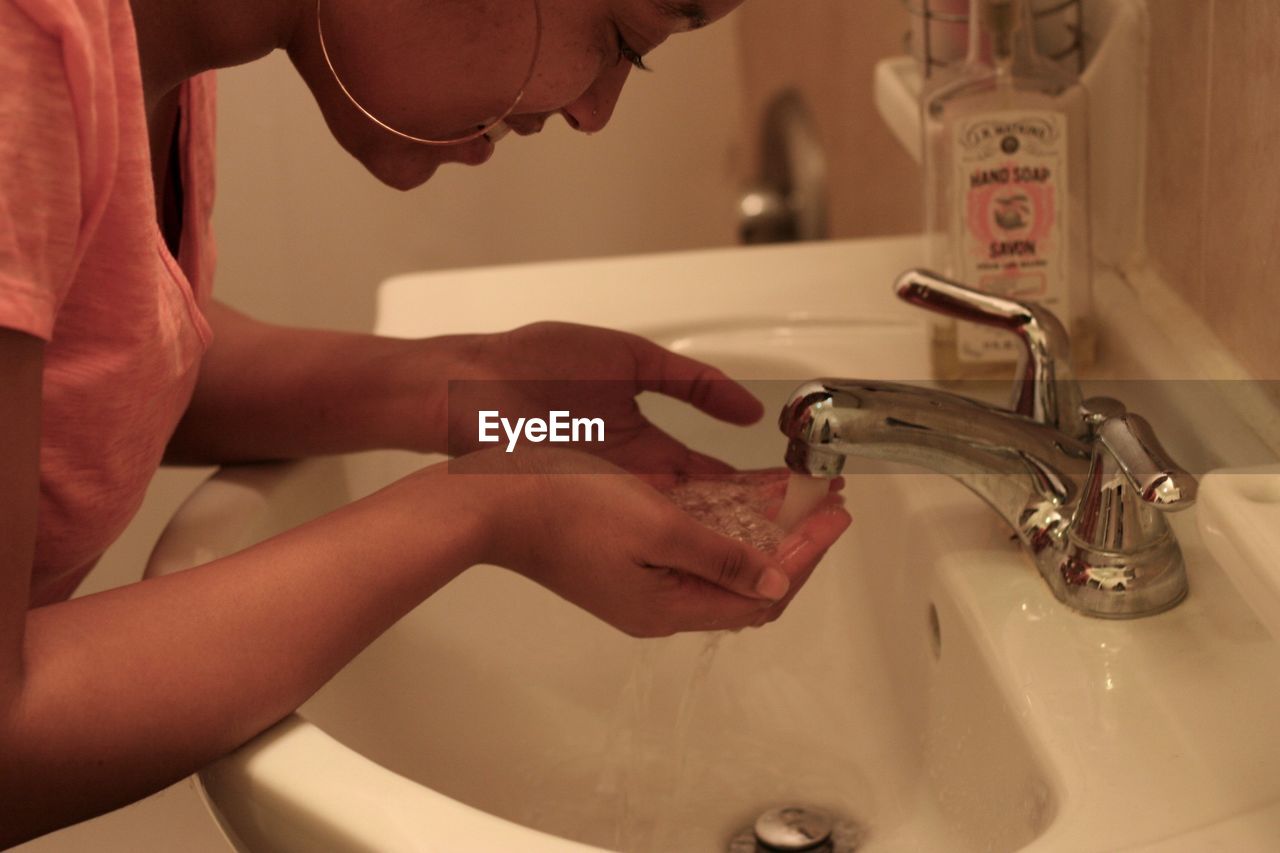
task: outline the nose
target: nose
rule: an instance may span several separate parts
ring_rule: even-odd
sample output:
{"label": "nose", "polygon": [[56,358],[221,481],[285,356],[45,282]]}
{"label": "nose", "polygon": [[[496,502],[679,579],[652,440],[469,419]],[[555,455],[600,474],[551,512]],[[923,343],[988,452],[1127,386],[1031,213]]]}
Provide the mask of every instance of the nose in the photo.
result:
{"label": "nose", "polygon": [[593,133],[602,130],[610,120],[626,81],[633,66],[629,62],[621,61],[605,68],[588,89],[574,101],[559,110],[569,125],[576,130],[588,133]]}

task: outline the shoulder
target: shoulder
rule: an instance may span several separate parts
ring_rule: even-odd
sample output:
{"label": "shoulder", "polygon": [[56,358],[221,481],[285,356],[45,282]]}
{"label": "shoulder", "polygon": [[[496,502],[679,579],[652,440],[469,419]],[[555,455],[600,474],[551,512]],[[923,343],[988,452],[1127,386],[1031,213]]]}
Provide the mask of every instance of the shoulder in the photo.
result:
{"label": "shoulder", "polygon": [[41,100],[66,100],[91,94],[95,77],[101,78],[104,64],[110,62],[111,26],[106,10],[111,0],[0,0],[0,75],[5,80],[4,108],[9,112],[27,107],[37,110]]}
{"label": "shoulder", "polygon": [[25,19],[27,23],[55,38],[61,39],[76,34],[76,30],[82,28],[89,30],[110,20],[114,8],[122,3],[127,7],[127,0],[46,0],[0,0],[0,19],[9,24],[20,23],[18,15]]}
{"label": "shoulder", "polygon": [[11,162],[38,155],[31,145],[42,136],[62,135],[62,143],[54,147],[65,168],[76,173],[87,207],[94,207],[113,179],[118,143],[121,103],[141,94],[130,0],[0,0],[0,77],[6,84],[0,88],[0,111],[6,124],[14,129],[0,155]]}
{"label": "shoulder", "polygon": [[105,6],[115,0],[0,0],[0,136],[0,324],[48,338],[53,312],[70,279],[87,209],[94,207],[112,175],[114,112],[103,100],[104,86],[112,87],[111,57],[101,55],[110,38]]}
{"label": "shoulder", "polygon": [[117,66],[134,53],[132,16],[128,0],[0,0],[0,57],[6,74],[24,69],[29,73],[43,72],[47,77],[57,71],[74,95],[84,97],[99,95],[104,88],[113,89]]}

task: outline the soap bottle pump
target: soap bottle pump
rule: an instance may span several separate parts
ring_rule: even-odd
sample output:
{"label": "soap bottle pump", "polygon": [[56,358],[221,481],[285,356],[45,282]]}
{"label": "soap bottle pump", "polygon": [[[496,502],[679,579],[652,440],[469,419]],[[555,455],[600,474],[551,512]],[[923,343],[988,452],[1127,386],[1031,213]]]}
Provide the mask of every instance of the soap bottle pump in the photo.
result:
{"label": "soap bottle pump", "polygon": [[[1053,311],[1071,331],[1073,361],[1079,368],[1093,361],[1095,334],[1091,318],[1091,278],[1087,203],[1088,169],[1087,95],[1075,75],[1037,53],[1030,0],[970,0],[968,55],[962,67],[928,84],[921,97],[925,190],[925,216],[929,263],[946,276],[994,294],[1038,302]],[[1017,356],[1017,342],[1005,332],[945,319],[933,327],[933,369],[939,379],[992,378],[1008,374]]]}

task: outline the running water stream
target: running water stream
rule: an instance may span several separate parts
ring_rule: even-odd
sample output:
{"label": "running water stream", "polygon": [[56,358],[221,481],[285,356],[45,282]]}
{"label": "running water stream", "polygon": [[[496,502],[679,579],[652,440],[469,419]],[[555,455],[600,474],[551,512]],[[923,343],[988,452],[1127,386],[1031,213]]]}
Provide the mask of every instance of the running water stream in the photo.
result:
{"label": "running water stream", "polygon": [[[631,853],[674,850],[679,838],[678,813],[688,794],[688,760],[692,723],[718,651],[727,632],[708,632],[679,694],[679,701],[668,728],[653,689],[660,643],[667,647],[672,641],[645,640],[638,644],[605,747],[610,760],[597,788],[602,794],[612,797],[615,806],[613,847]],[[687,481],[667,491],[666,496],[697,520],[722,533],[772,553],[790,530],[818,506],[829,492],[828,480],[792,474],[778,515],[771,519],[767,513],[771,498],[748,476]]]}
{"label": "running water stream", "polygon": [[749,475],[690,480],[667,489],[664,493],[672,502],[708,527],[767,552],[774,551],[785,536],[820,504],[830,491],[830,480],[792,473],[787,483],[785,495],[776,516],[770,518],[768,511],[770,499],[765,489]]}
{"label": "running water stream", "polygon": [[645,853],[678,849],[678,814],[688,794],[687,757],[691,749],[690,735],[696,710],[708,683],[708,676],[726,631],[705,633],[691,671],[681,685],[678,704],[672,717],[669,705],[662,703],[653,690],[658,656],[671,649],[672,640],[649,640],[639,643],[606,746],[609,762],[599,785],[601,792],[612,796],[614,804],[613,849],[630,853]]}
{"label": "running water stream", "polygon": [[792,472],[788,481],[787,490],[781,507],[775,519],[775,523],[784,530],[789,531],[793,528],[819,505],[830,491],[830,480]]}

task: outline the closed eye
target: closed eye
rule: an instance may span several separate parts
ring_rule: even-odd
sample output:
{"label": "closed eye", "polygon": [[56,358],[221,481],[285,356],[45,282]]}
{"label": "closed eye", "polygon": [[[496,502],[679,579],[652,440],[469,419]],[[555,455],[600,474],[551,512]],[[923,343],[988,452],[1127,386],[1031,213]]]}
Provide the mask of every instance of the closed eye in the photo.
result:
{"label": "closed eye", "polygon": [[643,57],[626,42],[620,31],[615,27],[616,40],[618,52],[618,61],[625,60],[638,69],[644,71],[652,70],[644,64]]}

